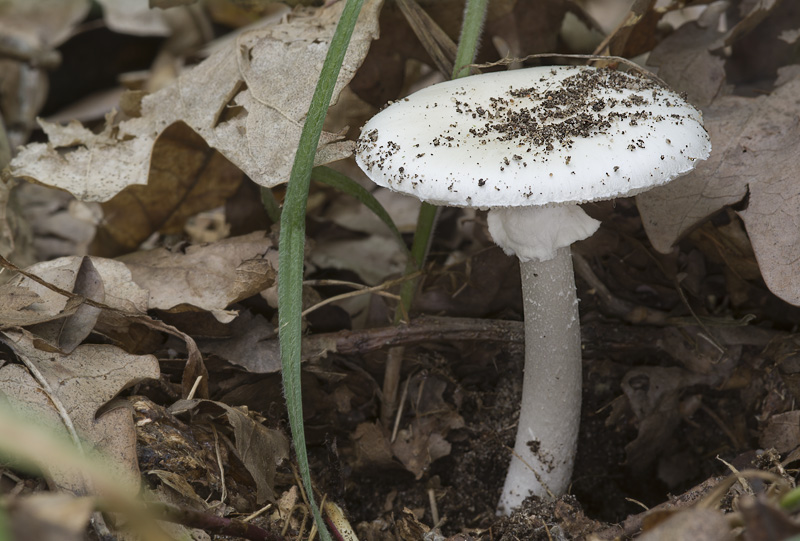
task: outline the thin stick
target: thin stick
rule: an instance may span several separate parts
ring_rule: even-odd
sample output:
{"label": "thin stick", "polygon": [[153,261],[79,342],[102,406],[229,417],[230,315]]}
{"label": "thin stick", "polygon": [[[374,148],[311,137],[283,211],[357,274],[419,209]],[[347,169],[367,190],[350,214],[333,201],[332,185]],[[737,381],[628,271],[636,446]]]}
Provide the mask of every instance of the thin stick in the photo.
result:
{"label": "thin stick", "polygon": [[404,405],[408,394],[408,390],[410,381],[413,374],[409,375],[405,382],[402,394],[399,403],[397,413],[394,424],[391,438],[390,442],[394,443],[396,439],[399,428],[400,421],[402,416]]}
{"label": "thin stick", "polygon": [[225,473],[221,455],[220,450],[219,439],[217,431],[214,425],[212,423],[211,427],[213,431],[215,451],[217,462],[218,467],[220,471],[220,482],[222,486],[221,493],[220,502],[223,504],[227,497],[227,490],[225,480]]}
{"label": "thin stick", "polygon": [[434,529],[439,523],[439,517],[438,508],[436,500],[435,491],[431,486],[427,490],[432,519]]}
{"label": "thin stick", "polygon": [[188,400],[192,400],[202,380],[202,376],[198,376],[195,380],[195,381],[186,399]]}
{"label": "thin stick", "polygon": [[270,503],[265,506],[244,518],[243,517],[242,522],[248,522],[260,516],[267,511],[272,508],[273,504]]}
{"label": "thin stick", "polygon": [[383,291],[382,286],[375,286],[373,287],[338,295],[325,299],[301,312],[301,317],[305,317],[310,313],[322,307],[335,302],[349,298],[355,297],[370,293],[375,293],[379,295],[397,300],[401,297],[398,295]]}
{"label": "thin stick", "polygon": [[327,286],[332,285],[344,285],[358,290],[334,296],[326,299],[308,308],[301,313],[302,318],[313,311],[333,302],[369,293],[376,293],[383,296],[399,300],[401,296],[384,291],[385,290],[405,282],[416,279],[422,274],[418,271],[393,280],[389,280],[378,285],[374,286],[367,286],[351,282],[332,280],[312,280],[304,281],[305,285]]}

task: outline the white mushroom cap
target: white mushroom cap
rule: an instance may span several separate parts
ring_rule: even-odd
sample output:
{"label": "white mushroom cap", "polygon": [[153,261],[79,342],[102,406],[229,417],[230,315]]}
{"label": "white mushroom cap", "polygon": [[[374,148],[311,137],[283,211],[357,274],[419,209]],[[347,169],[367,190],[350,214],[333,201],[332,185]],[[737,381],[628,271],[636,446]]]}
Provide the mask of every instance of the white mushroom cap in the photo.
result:
{"label": "white mushroom cap", "polygon": [[702,126],[701,113],[672,91],[647,78],[618,71],[581,66],[531,68],[472,76],[430,86],[386,107],[363,127],[356,154],[357,162],[375,183],[438,205],[480,207],[512,207],[578,203],[632,195],[668,182],[694,168],[696,160],[705,159],[710,152],[709,136]]}

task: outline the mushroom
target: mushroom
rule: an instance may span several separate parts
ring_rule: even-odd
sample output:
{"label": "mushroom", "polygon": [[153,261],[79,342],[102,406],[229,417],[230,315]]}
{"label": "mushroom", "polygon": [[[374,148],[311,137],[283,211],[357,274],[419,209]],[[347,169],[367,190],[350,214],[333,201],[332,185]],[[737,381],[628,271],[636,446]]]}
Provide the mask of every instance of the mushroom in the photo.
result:
{"label": "mushroom", "polygon": [[521,409],[513,455],[497,511],[508,514],[529,495],[556,497],[568,490],[577,446],[581,397],[581,350],[578,306],[569,245],[592,235],[600,225],[580,208],[580,203],[634,195],[687,173],[710,154],[709,136],[703,127],[701,113],[675,93],[648,77],[608,69],[580,66],[530,68],[472,76],[430,86],[388,106],[364,125],[356,149],[356,162],[375,183],[434,204],[488,209],[488,228],[493,239],[508,255],[516,254],[520,261],[525,324],[525,362]]}

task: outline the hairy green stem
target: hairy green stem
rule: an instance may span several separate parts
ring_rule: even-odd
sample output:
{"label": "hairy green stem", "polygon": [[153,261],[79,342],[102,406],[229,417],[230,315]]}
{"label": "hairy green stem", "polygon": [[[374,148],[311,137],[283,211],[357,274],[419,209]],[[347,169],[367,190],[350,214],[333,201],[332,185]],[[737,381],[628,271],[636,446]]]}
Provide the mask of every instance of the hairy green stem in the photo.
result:
{"label": "hairy green stem", "polygon": [[324,121],[332,96],[335,84],[364,0],[347,0],[327,53],[301,135],[288,186],[284,208],[281,214],[281,229],[279,249],[279,333],[284,391],[292,435],[298,464],[309,502],[322,540],[327,541],[331,539],[315,502],[308,461],[304,431],[301,391],[302,288],[305,238],[305,215],[312,167]]}
{"label": "hairy green stem", "polygon": [[469,0],[465,7],[464,18],[453,72],[452,79],[456,79],[469,75],[470,71],[468,65],[474,62],[478,47],[478,43],[482,30],[488,4],[488,0]]}

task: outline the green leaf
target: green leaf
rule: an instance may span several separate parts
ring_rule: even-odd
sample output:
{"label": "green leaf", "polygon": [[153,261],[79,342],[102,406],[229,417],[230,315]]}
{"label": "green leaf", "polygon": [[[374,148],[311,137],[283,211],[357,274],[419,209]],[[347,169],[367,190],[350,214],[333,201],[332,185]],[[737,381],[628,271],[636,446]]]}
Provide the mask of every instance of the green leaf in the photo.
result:
{"label": "green leaf", "polygon": [[283,386],[293,440],[302,479],[320,536],[323,541],[331,540],[315,501],[309,468],[304,431],[301,394],[301,377],[302,291],[305,233],[305,215],[311,171],[323,124],[345,54],[364,0],[347,0],[328,50],[302,132],[289,181],[281,219],[279,251],[279,336],[282,365]]}
{"label": "green leaf", "polygon": [[262,186],[260,190],[261,194],[262,203],[266,211],[269,218],[272,223],[278,223],[280,220],[281,210],[277,201],[271,188],[264,187]]}
{"label": "green leaf", "polygon": [[324,166],[320,166],[313,169],[312,174],[312,178],[317,181],[332,187],[356,198],[370,210],[387,225],[404,251],[409,251],[402,236],[391,217],[385,209],[380,203],[369,191],[347,176],[333,169]]}

